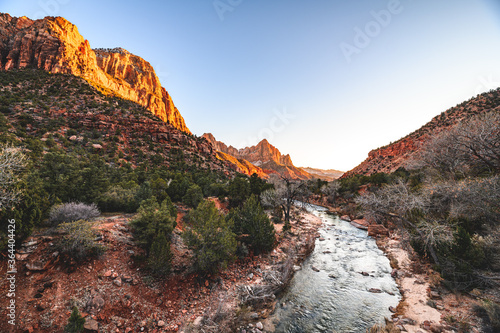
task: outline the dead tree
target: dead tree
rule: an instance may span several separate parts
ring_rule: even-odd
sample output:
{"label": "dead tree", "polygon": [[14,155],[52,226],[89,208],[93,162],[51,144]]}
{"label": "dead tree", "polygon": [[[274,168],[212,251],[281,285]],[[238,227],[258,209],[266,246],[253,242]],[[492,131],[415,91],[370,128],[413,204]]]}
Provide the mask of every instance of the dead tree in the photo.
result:
{"label": "dead tree", "polygon": [[284,230],[290,230],[291,208],[296,201],[302,199],[307,187],[303,181],[291,179],[283,176],[278,177],[271,177],[270,182],[274,185],[274,189],[267,190],[262,195],[262,200],[264,205],[272,207],[281,207],[284,215]]}

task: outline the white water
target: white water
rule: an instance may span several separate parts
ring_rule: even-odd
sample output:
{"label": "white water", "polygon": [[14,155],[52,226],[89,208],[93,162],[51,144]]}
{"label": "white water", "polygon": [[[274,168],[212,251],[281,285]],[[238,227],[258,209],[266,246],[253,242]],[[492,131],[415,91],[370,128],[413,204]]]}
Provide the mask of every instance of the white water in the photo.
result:
{"label": "white water", "polygon": [[[319,232],[324,241],[317,239],[315,249],[309,258],[305,260],[300,271],[295,274],[289,287],[279,299],[276,309],[271,318],[276,328],[275,332],[299,333],[332,332],[344,333],[355,332],[364,332],[374,324],[384,322],[384,317],[390,318],[389,306],[396,307],[401,298],[396,284],[390,275],[391,271],[389,260],[377,246],[374,239],[367,236],[367,232],[356,228],[332,215],[327,213],[320,207],[312,205],[305,208],[322,219],[325,224]],[[381,289],[382,293],[374,293],[367,291],[371,288]],[[365,277],[361,272],[370,273]],[[313,271],[312,266],[321,271]]]}

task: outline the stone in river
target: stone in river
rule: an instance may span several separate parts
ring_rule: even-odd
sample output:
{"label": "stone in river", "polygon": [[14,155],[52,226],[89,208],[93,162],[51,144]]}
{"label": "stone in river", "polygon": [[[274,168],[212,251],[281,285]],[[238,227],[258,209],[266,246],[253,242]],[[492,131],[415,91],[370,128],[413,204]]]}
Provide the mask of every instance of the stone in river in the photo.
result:
{"label": "stone in river", "polygon": [[375,288],[370,288],[368,291],[372,293],[382,293],[382,290]]}

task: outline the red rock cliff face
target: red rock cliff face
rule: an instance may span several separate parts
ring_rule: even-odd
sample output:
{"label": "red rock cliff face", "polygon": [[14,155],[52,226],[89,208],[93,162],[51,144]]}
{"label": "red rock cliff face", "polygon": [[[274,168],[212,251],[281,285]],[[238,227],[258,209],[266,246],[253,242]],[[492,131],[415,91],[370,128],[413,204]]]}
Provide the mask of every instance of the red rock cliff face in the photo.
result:
{"label": "red rock cliff face", "polygon": [[[218,156],[230,155],[240,162],[236,163],[232,160],[228,160],[237,165],[239,169],[243,170],[239,172],[247,173],[246,170],[256,171],[252,168],[248,168],[248,164],[252,164],[257,167],[259,172],[256,172],[262,177],[260,170],[267,175],[274,173],[277,173],[283,176],[294,179],[308,179],[312,178],[310,174],[303,170],[294,166],[289,155],[282,155],[278,149],[272,145],[265,139],[260,142],[255,146],[243,148],[238,150],[232,146],[228,146],[222,142],[216,140],[214,136],[210,133],[206,133],[201,136],[211,143],[215,150],[224,153],[224,155],[219,154]],[[244,169],[241,164],[246,167]]]}
{"label": "red rock cliff face", "polygon": [[278,149],[272,145],[265,139],[264,139],[255,146],[243,148],[239,150],[240,157],[260,167],[266,171],[267,170],[273,173],[277,173],[285,177],[296,179],[308,179],[312,178],[310,174],[303,170],[294,166],[291,159],[290,155],[282,155]]}
{"label": "red rock cliff face", "polygon": [[348,177],[354,174],[370,175],[378,172],[391,173],[395,171],[400,167],[405,167],[408,160],[419,148],[428,136],[415,138],[408,137],[388,146],[370,151],[367,159],[355,168],[344,174],[342,177]]}
{"label": "red rock cliff face", "polygon": [[239,150],[240,155],[252,163],[256,164],[256,165],[264,163],[268,161],[273,161],[276,163],[287,166],[294,166],[289,155],[282,155],[278,149],[272,145],[265,139],[264,139],[255,146],[247,147]]}
{"label": "red rock cliff face", "polygon": [[162,87],[151,65],[145,60],[122,49],[100,50],[93,51],[90,47],[89,42],[80,35],[76,26],[61,17],[49,17],[39,20],[31,20],[25,17],[16,18],[6,14],[0,14],[0,69],[5,70],[33,66],[50,72],[72,74],[83,78],[102,90],[115,94],[123,98],[131,100],[145,107],[164,121],[185,132],[190,133],[183,119],[166,90]]}
{"label": "red rock cliff face", "polygon": [[228,147],[227,145],[220,141],[217,141],[213,135],[214,134],[208,133],[206,133],[202,135],[207,141],[211,143],[215,150],[219,151],[232,156],[236,158],[239,158],[239,151],[235,147],[231,146]]}

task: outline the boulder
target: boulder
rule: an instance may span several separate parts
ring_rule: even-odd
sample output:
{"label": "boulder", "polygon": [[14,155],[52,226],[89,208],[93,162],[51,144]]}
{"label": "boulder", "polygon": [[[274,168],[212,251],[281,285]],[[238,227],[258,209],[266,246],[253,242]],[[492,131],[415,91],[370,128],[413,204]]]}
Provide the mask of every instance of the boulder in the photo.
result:
{"label": "boulder", "polygon": [[382,293],[382,290],[375,288],[370,288],[368,291],[372,293]]}
{"label": "boulder", "polygon": [[253,320],[258,319],[259,317],[259,315],[255,312],[253,312],[249,314],[249,318]]}
{"label": "boulder", "polygon": [[193,322],[193,326],[196,327],[200,327],[202,322],[203,318],[202,316],[198,316]]}
{"label": "boulder", "polygon": [[86,330],[93,331],[98,331],[98,322],[95,320],[91,318],[86,318],[84,325],[84,327]]}
{"label": "boulder", "polygon": [[23,254],[16,253],[15,258],[16,256],[16,260],[23,261],[27,259],[29,255],[29,253]]}
{"label": "boulder", "polygon": [[370,224],[368,227],[368,235],[372,237],[385,236],[389,236],[389,232],[387,228],[380,224]]}
{"label": "boulder", "polygon": [[39,243],[38,242],[37,240],[31,240],[26,242],[25,242],[20,246],[25,247],[30,247],[35,245]]}
{"label": "boulder", "polygon": [[26,268],[31,271],[40,271],[45,270],[47,263],[39,260],[38,260],[26,264]]}
{"label": "boulder", "polygon": [[88,305],[89,305],[90,308],[98,310],[102,309],[105,303],[104,299],[99,295],[95,295],[90,301]]}
{"label": "boulder", "polygon": [[350,224],[359,229],[366,230],[368,230],[369,223],[366,220],[362,219],[357,219],[359,220],[354,220],[350,222]]}
{"label": "boulder", "polygon": [[120,277],[117,277],[117,278],[113,280],[113,282],[116,286],[121,287],[122,285],[122,281]]}

